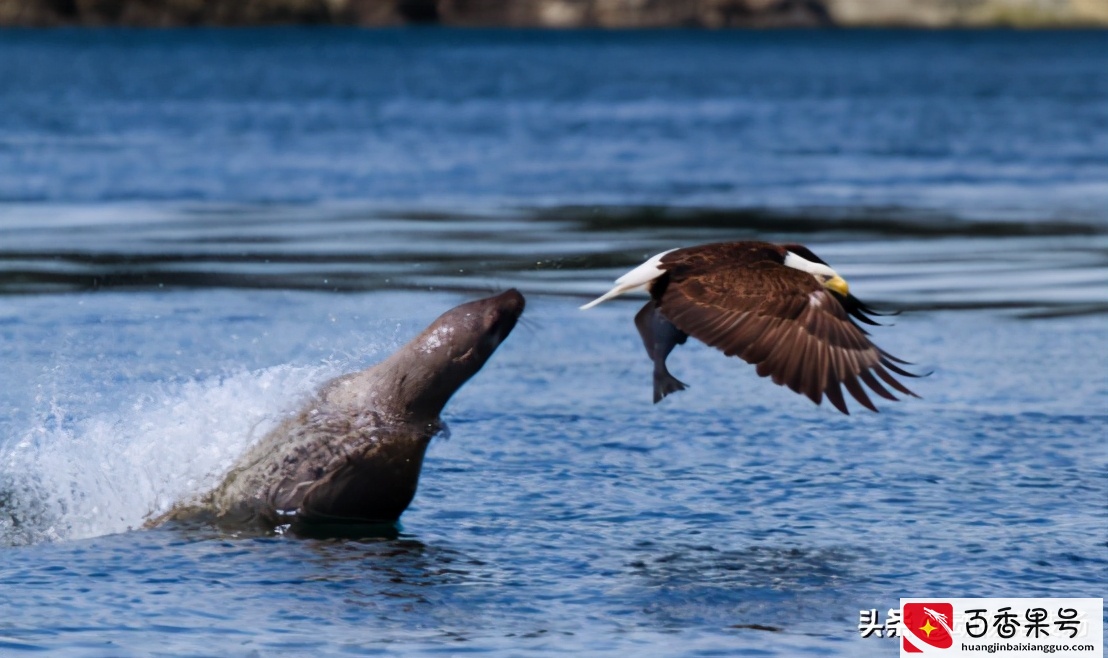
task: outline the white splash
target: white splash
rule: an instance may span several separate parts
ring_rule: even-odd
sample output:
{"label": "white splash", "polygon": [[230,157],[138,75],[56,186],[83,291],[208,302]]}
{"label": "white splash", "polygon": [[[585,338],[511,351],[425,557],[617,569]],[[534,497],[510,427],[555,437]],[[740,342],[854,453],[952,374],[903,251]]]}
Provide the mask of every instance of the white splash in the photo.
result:
{"label": "white splash", "polygon": [[98,536],[140,527],[148,516],[168,510],[174,502],[212,487],[242,452],[296,408],[297,402],[335,372],[335,366],[300,367],[283,365],[257,371],[241,372],[208,380],[158,385],[120,410],[71,421],[56,401],[41,400],[44,410],[39,421],[12,444],[0,448],[0,545],[33,543]]}

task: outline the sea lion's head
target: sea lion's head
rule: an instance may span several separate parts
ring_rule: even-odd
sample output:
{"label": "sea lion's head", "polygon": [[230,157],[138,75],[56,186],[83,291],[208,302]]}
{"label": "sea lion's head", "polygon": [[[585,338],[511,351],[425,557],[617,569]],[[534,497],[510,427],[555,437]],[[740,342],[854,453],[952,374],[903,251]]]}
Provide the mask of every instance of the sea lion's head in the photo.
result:
{"label": "sea lion's head", "polygon": [[395,365],[405,372],[401,398],[408,411],[420,417],[436,418],[456,390],[481,369],[497,348],[511,332],[525,307],[524,297],[514,288],[498,295],[462,304],[444,313],[389,360],[403,359]]}

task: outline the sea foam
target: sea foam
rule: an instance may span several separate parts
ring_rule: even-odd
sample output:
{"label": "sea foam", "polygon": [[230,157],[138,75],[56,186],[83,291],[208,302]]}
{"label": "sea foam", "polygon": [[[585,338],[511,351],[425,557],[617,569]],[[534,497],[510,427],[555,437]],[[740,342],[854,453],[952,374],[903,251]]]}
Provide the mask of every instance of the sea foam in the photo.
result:
{"label": "sea foam", "polygon": [[339,372],[334,364],[311,366],[281,365],[259,370],[236,372],[208,379],[155,385],[117,410],[76,418],[57,397],[44,397],[37,402],[41,410],[29,428],[0,448],[0,545],[15,545],[92,537],[139,528],[148,517],[168,510],[176,501],[199,494],[215,485],[242,452],[269,431],[321,382]]}

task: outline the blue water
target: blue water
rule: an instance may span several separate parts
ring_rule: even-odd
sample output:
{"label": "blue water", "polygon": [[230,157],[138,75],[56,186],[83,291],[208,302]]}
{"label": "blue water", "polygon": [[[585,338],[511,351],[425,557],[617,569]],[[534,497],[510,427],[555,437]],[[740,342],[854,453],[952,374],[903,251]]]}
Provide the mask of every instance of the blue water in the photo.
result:
{"label": "blue water", "polygon": [[1020,212],[1032,217],[1102,213],[1108,202],[1103,183],[1108,176],[1108,35],[1103,32],[1027,33],[650,32],[621,34],[591,33],[288,30],[233,32],[8,31],[2,34],[0,152],[17,175],[0,178],[0,200],[42,202],[173,201],[317,202],[339,200],[453,208],[607,203],[760,207],[811,205],[925,207],[962,212]]}
{"label": "blue water", "polygon": [[[378,31],[295,30],[136,32],[104,31],[0,32],[0,507],[0,655],[45,651],[62,656],[430,654],[543,655],[893,655],[891,640],[858,637],[858,610],[895,607],[900,596],[1105,596],[1108,579],[1108,36],[1103,33],[694,32],[550,33],[419,30]],[[324,379],[380,360],[450,306],[512,285],[529,297],[523,322],[444,412],[451,434],[431,444],[416,499],[393,536],[316,539],[140,527],[146,517],[215,482],[241,452]],[[650,369],[632,324],[637,300],[614,301],[583,314],[576,308],[645,256],[679,245],[738,238],[802,241],[831,263],[867,302],[906,311],[873,337],[885,349],[935,373],[912,386],[922,397],[845,417],[759,379],[747,365],[691,343],[671,356],[671,370],[692,389],[651,406]]]}

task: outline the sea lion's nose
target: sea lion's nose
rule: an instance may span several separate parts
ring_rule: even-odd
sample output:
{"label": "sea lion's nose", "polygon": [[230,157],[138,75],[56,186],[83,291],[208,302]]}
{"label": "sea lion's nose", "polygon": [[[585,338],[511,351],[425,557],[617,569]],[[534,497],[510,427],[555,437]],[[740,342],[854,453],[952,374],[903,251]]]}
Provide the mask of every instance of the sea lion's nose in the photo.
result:
{"label": "sea lion's nose", "polygon": [[512,288],[497,296],[496,298],[502,311],[520,314],[526,306],[525,298],[516,288]]}

